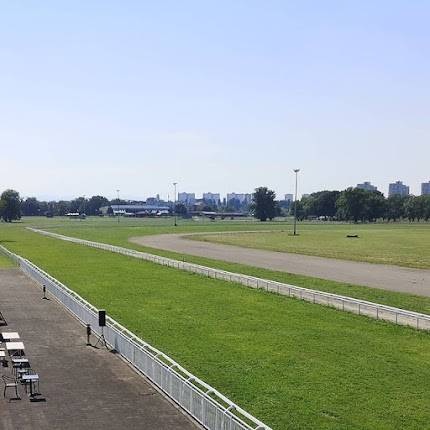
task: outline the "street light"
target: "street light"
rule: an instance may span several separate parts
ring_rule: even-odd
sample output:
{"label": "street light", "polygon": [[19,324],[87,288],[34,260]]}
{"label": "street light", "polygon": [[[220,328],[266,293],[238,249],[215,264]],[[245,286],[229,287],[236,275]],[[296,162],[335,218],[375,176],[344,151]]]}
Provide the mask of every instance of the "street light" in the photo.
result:
{"label": "street light", "polygon": [[297,216],[297,190],[298,176],[298,172],[301,170],[299,169],[294,169],[295,177],[295,192],[294,211],[294,228],[293,235],[296,236],[297,234],[296,230]]}
{"label": "street light", "polygon": [[119,195],[120,190],[118,189],[116,190],[117,194],[117,220],[118,224],[120,222],[119,207],[120,198]]}
{"label": "street light", "polygon": [[177,221],[176,204],[176,190],[177,182],[175,182],[173,183],[174,187],[174,226],[177,226]]}

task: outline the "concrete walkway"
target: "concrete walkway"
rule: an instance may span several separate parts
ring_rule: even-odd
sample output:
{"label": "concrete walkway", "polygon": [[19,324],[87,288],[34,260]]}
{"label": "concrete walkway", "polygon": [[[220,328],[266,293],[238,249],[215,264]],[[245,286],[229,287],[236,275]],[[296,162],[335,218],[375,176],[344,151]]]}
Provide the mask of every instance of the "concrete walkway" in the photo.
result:
{"label": "concrete walkway", "polygon": [[186,254],[248,265],[263,268],[359,285],[426,296],[430,296],[430,270],[404,268],[399,266],[383,265],[342,260],[296,254],[246,248],[242,247],[191,240],[182,234],[163,234],[129,238],[130,242],[153,248],[166,250]]}
{"label": "concrete walkway", "polygon": [[[22,387],[20,387],[21,400],[10,401],[0,396],[0,430],[6,430],[69,430],[149,429],[154,430],[195,430],[200,428],[159,393],[140,375],[136,373],[123,360],[104,349],[97,349],[86,346],[85,328],[60,305],[54,300],[43,300],[40,288],[17,269],[0,269],[0,309],[9,325],[0,327],[0,331],[15,331],[19,332],[32,367],[40,375],[40,390],[47,402],[30,402]],[[0,374],[11,374],[11,368],[0,367]],[[13,394],[12,389],[7,395]]]}

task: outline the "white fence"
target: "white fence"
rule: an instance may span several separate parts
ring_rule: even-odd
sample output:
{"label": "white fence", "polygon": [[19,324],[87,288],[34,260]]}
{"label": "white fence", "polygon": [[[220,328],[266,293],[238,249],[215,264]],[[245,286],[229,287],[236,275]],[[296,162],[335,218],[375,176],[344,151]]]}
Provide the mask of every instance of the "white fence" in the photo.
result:
{"label": "white fence", "polygon": [[402,309],[330,293],[305,288],[279,282],[221,270],[186,262],[176,260],[130,249],[66,236],[38,229],[27,228],[32,231],[62,240],[84,245],[141,259],[167,266],[200,274],[209,277],[239,283],[249,287],[261,289],[280,294],[335,308],[339,310],[350,312],[376,319],[388,321],[396,324],[410,326],[420,330],[430,330],[430,315],[423,314]]}
{"label": "white fence", "polygon": [[[206,428],[210,430],[271,430],[269,427],[242,409],[215,389],[186,370],[168,356],[142,340],[107,315],[107,325],[103,331],[107,342],[111,347],[142,373],[197,421]],[[29,261],[11,252],[4,247],[0,245],[0,251],[6,254],[20,266],[21,270],[38,283],[45,286],[47,291],[61,303],[84,324],[90,324],[93,331],[101,336],[101,330],[98,324],[98,310],[73,291]]]}

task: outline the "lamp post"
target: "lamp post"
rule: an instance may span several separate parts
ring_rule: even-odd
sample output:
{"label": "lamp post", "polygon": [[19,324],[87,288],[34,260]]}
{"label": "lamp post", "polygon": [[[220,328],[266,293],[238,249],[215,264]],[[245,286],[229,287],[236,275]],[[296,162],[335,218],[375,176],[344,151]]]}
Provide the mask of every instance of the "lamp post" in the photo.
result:
{"label": "lamp post", "polygon": [[301,170],[299,169],[294,169],[295,177],[295,191],[294,210],[294,228],[293,235],[296,236],[297,234],[296,230],[297,218],[297,192],[298,176],[298,172]]}
{"label": "lamp post", "polygon": [[118,224],[120,222],[119,205],[120,200],[118,199],[120,199],[119,194],[120,190],[118,189],[116,190],[117,194],[117,220]]}
{"label": "lamp post", "polygon": [[177,226],[177,221],[176,204],[176,190],[177,182],[175,182],[173,183],[174,187],[174,226]]}

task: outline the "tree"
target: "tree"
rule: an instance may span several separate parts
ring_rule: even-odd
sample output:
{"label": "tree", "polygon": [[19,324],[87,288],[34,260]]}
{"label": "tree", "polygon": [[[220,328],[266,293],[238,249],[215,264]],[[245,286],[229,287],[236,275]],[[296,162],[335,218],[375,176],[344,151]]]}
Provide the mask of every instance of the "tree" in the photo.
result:
{"label": "tree", "polygon": [[336,202],[339,197],[340,193],[339,191],[322,191],[313,193],[309,196],[302,199],[302,204],[305,216],[322,216],[331,218],[335,216],[337,211]]}
{"label": "tree", "polygon": [[342,192],[338,199],[336,203],[337,211],[337,215],[339,219],[346,220],[353,220],[354,222],[358,222],[358,220],[364,220],[366,207],[365,208],[366,200],[366,194],[368,191],[362,189],[354,188],[348,188]]}
{"label": "tree", "polygon": [[420,198],[422,201],[423,214],[422,214],[425,221],[429,221],[430,217],[430,195],[424,195],[420,196]]}
{"label": "tree", "polygon": [[276,203],[275,201],[276,195],[274,191],[270,190],[266,187],[260,187],[255,189],[255,191],[253,194],[253,203],[254,217],[264,222],[268,219],[272,220],[276,214]]}
{"label": "tree", "polygon": [[387,206],[385,197],[381,192],[377,191],[367,191],[365,208],[364,219],[368,221],[376,221],[377,219],[384,218],[385,216]]}
{"label": "tree", "polygon": [[70,202],[70,208],[71,212],[78,213],[85,213],[88,200],[83,197],[78,197]]}
{"label": "tree", "polygon": [[70,203],[69,201],[67,201],[61,200],[57,202],[55,206],[55,215],[59,216],[63,216],[70,212],[71,212]]}
{"label": "tree", "polygon": [[98,215],[99,213],[99,209],[103,206],[108,206],[109,204],[109,200],[105,197],[97,195],[96,196],[92,196],[89,200],[86,206],[86,213],[89,215]]}
{"label": "tree", "polygon": [[404,217],[404,205],[407,198],[396,194],[389,197],[386,202],[386,207],[385,218],[389,221],[391,220],[396,221]]}
{"label": "tree", "polygon": [[344,220],[351,220],[355,222],[362,221],[375,221],[386,216],[386,201],[382,193],[378,191],[372,191],[355,188],[349,188],[342,192],[336,203],[338,218]]}
{"label": "tree", "polygon": [[27,216],[32,216],[39,215],[40,213],[40,203],[37,199],[33,197],[29,197],[24,201],[22,201],[21,205],[21,209],[22,215]]}
{"label": "tree", "polygon": [[3,192],[0,199],[3,203],[2,204],[1,215],[4,221],[8,222],[12,222],[14,220],[20,219],[21,215],[21,202],[20,197],[18,192],[10,189]]}
{"label": "tree", "polygon": [[0,199],[0,219],[3,218],[3,215],[6,204],[5,201],[4,201]]}
{"label": "tree", "polygon": [[421,197],[409,196],[404,202],[404,211],[406,216],[410,222],[417,220],[418,222],[422,218],[424,218],[424,204],[423,206],[424,201],[419,198]]}

